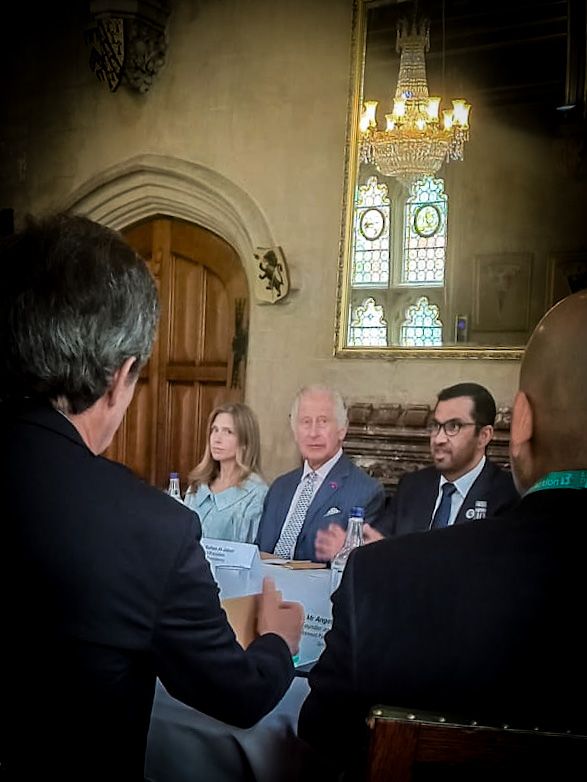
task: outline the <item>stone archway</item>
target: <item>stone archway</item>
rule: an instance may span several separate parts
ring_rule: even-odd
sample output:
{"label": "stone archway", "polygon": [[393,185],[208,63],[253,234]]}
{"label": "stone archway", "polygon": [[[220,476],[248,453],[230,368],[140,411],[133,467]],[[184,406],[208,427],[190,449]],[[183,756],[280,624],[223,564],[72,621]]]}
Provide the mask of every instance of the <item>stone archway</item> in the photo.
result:
{"label": "stone archway", "polygon": [[119,230],[155,215],[165,215],[181,219],[211,230],[229,243],[240,256],[248,279],[251,292],[255,292],[258,275],[258,260],[255,256],[259,249],[275,247],[275,242],[265,217],[253,199],[237,185],[222,175],[200,164],[163,155],[146,154],[137,156],[103,171],[82,185],[68,199],[64,209],[85,215],[105,225]]}
{"label": "stone archway", "polygon": [[[203,454],[207,416],[212,408],[223,401],[243,399],[246,353],[236,356],[234,344],[247,340],[249,313],[247,286],[253,291],[258,268],[255,249],[272,245],[272,238],[262,213],[249,196],[224,177],[198,165],[161,156],[144,155],[110,168],[83,185],[72,195],[66,208],[123,232],[150,265],[159,285],[162,308],[159,336],[150,361],[143,371],[131,407],[106,455],[126,464],[147,480],[163,488],[170,470],[179,471],[185,489],[187,474]],[[239,383],[234,383],[234,366],[239,366]]]}

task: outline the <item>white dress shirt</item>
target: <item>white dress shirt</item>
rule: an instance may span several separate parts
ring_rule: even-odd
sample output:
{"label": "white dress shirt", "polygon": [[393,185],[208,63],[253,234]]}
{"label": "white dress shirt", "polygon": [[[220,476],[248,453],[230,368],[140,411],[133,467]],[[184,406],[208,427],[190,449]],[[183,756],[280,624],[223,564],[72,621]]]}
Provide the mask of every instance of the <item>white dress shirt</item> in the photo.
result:
{"label": "white dress shirt", "polygon": [[453,524],[469,490],[485,466],[486,458],[484,454],[478,464],[472,469],[454,481],[448,481],[442,474],[440,478],[437,497],[432,516],[434,519],[434,515],[440,503],[442,494],[442,488],[444,484],[450,482],[455,486],[456,490],[451,497],[451,509],[447,527]]}

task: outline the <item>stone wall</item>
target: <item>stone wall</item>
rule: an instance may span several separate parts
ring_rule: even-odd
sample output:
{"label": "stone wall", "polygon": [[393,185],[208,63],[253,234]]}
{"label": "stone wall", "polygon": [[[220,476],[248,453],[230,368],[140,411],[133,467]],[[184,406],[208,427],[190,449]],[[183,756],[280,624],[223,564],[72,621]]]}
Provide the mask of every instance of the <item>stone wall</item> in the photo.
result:
{"label": "stone wall", "polygon": [[[268,479],[292,467],[297,456],[288,421],[289,404],[300,385],[319,381],[337,387],[349,401],[431,405],[438,389],[462,381],[477,381],[489,387],[500,406],[510,406],[517,381],[518,362],[481,360],[341,360],[333,356],[353,5],[351,0],[249,0],[202,0],[198,3],[176,0],[169,19],[167,60],[149,92],[142,95],[122,87],[111,94],[88,68],[89,51],[84,40],[86,2],[64,8],[30,10],[5,23],[0,161],[0,207],[13,207],[18,225],[27,212],[42,213],[69,205],[73,194],[86,191],[109,170],[139,156],[159,155],[174,161],[174,167],[197,166],[215,173],[254,202],[276,244],[282,246],[291,274],[291,293],[281,304],[252,306],[245,400],[258,412]],[[582,228],[569,204],[583,204],[573,183],[562,189],[546,168],[544,143],[494,123],[481,105],[472,112],[472,138],[465,162],[450,173],[451,225],[449,239],[462,263],[470,263],[474,252],[534,251],[544,265],[548,249],[573,247]],[[143,196],[148,204],[151,184],[148,169],[143,173]],[[234,215],[244,235],[249,230],[246,212]],[[251,259],[243,258],[252,293]],[[488,191],[490,197],[482,202],[479,193]]]}

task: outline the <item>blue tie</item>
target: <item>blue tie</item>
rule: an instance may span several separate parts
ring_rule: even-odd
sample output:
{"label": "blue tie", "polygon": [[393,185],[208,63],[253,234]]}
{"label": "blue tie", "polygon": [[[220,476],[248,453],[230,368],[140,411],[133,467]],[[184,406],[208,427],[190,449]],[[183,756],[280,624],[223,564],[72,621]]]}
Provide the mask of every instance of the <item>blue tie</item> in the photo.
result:
{"label": "blue tie", "polygon": [[431,529],[437,529],[447,527],[449,522],[452,498],[452,494],[456,491],[455,485],[449,482],[443,483],[441,500],[433,517],[431,525]]}

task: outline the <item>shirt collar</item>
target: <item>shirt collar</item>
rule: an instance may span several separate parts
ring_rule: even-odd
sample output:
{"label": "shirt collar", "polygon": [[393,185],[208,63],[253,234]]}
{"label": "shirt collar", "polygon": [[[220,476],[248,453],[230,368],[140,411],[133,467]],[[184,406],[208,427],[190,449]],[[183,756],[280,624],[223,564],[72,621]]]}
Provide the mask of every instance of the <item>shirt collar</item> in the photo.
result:
{"label": "shirt collar", "polygon": [[218,493],[213,493],[208,484],[199,484],[197,492],[200,496],[198,501],[203,502],[206,498],[210,498],[218,510],[222,510],[230,506],[241,499],[245,495],[250,492],[253,488],[254,483],[249,476],[244,483],[238,486],[232,486]]}
{"label": "shirt collar", "polygon": [[[478,463],[478,464],[469,471],[455,480],[451,481],[460,495],[465,498],[474,482],[484,468],[486,461],[486,457],[484,454]],[[440,489],[445,483],[450,482],[441,474],[440,483]]]}
{"label": "shirt collar", "polygon": [[322,482],[340,458],[343,452],[341,447],[334,456],[318,468],[314,470],[308,464],[307,460],[304,461],[302,480],[310,473],[313,472],[317,473],[320,480]]}

